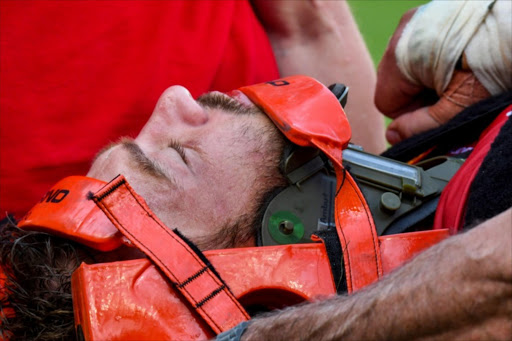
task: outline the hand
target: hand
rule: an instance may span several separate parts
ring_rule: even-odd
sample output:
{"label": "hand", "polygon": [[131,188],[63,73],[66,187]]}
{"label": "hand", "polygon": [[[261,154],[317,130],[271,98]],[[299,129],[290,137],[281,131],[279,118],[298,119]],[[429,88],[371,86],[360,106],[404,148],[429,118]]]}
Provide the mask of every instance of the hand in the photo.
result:
{"label": "hand", "polygon": [[466,107],[471,105],[490,95],[467,66],[463,57],[461,65],[453,74],[451,81],[441,96],[437,96],[433,90],[421,85],[413,83],[402,73],[398,67],[395,53],[396,47],[404,29],[415,13],[416,8],[406,13],[402,18],[397,29],[392,37],[379,66],[378,71],[375,99],[375,103],[378,109],[387,116],[396,119],[387,127],[386,138],[390,144],[395,144],[414,135],[437,127],[447,122]]}

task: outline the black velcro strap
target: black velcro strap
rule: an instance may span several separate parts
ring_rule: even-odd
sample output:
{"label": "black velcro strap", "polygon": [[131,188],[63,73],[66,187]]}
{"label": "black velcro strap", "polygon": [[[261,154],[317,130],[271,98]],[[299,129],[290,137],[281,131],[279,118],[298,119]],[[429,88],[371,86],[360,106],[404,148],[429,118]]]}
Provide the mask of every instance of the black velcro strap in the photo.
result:
{"label": "black velcro strap", "polygon": [[511,207],[512,207],[512,181],[509,180],[512,173],[512,117],[509,117],[507,121],[502,127],[498,135],[493,142],[490,150],[484,159],[477,174],[472,183],[467,201],[465,220],[465,228],[473,227],[477,223],[489,219]]}
{"label": "black velcro strap", "polygon": [[314,234],[323,240],[330,263],[331,268],[337,293],[340,294],[344,294],[348,292],[348,291],[344,267],[343,255],[341,245],[335,228],[329,227],[330,228],[320,231],[318,231]]}
{"label": "black velcro strap", "polygon": [[465,109],[448,122],[438,128],[430,130],[412,137],[401,142],[387,150],[381,155],[386,157],[401,161],[406,162],[428,150],[435,146],[435,150],[431,152],[429,157],[440,155],[445,155],[450,151],[459,147],[467,145],[477,140],[482,132],[512,101],[512,92],[508,92],[503,94],[486,99],[475,104]]}

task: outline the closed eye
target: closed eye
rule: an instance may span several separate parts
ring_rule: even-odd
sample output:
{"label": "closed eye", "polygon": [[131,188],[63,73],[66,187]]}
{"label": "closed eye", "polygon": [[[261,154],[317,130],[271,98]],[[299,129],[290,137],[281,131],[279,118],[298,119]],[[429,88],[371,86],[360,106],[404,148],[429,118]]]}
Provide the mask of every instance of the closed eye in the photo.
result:
{"label": "closed eye", "polygon": [[174,149],[179,154],[183,161],[186,165],[189,165],[188,160],[186,156],[185,151],[183,146],[180,142],[172,139],[168,146],[170,148]]}

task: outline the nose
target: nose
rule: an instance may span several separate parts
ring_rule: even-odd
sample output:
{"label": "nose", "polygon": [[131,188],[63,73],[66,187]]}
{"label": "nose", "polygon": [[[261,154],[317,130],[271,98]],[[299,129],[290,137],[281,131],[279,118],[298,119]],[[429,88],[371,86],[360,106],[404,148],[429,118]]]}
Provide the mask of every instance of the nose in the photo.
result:
{"label": "nose", "polygon": [[189,91],[185,88],[181,86],[172,86],[164,91],[160,97],[150,118],[141,131],[137,138],[140,142],[148,140],[157,140],[164,139],[169,136],[178,133],[187,133],[189,129],[203,125],[208,122],[208,114],[193,98]]}
{"label": "nose", "polygon": [[152,116],[162,116],[162,119],[169,122],[178,124],[181,123],[186,125],[195,126],[201,125],[206,123],[208,119],[208,116],[206,112],[193,98],[189,91],[185,88],[181,86],[172,86],[164,91],[164,93],[160,96]]}
{"label": "nose", "polygon": [[141,133],[148,129],[157,131],[179,126],[182,129],[188,126],[190,127],[204,125],[208,120],[208,116],[206,112],[194,99],[188,90],[181,86],[171,86],[161,95],[149,120],[144,127]]}

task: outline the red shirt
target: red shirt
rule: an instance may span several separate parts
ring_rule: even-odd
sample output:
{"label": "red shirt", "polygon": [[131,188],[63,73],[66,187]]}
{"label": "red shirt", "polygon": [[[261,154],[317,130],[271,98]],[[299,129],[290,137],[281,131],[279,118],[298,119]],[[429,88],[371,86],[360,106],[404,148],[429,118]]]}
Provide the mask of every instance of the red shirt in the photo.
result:
{"label": "red shirt", "polygon": [[245,85],[278,78],[278,71],[268,38],[247,1],[2,1],[0,16],[0,213],[11,212],[19,218],[57,181],[68,175],[82,175],[86,173],[95,154],[102,147],[124,135],[135,136],[150,116],[159,96],[167,87],[177,84],[186,86],[195,97],[209,90],[227,91]]}

